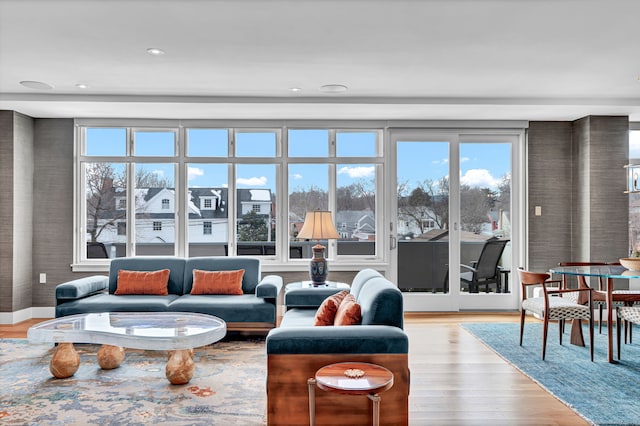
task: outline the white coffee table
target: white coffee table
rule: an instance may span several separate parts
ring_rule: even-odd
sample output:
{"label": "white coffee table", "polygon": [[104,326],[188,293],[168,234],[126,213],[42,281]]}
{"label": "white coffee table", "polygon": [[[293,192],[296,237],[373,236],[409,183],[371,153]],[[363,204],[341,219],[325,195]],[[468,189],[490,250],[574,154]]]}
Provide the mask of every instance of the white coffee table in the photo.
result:
{"label": "white coffee table", "polygon": [[77,371],[80,359],[72,343],[91,343],[103,345],[98,352],[98,361],[101,367],[107,369],[118,367],[124,358],[124,348],[171,351],[166,370],[167,377],[172,384],[185,384],[193,377],[194,364],[193,359],[193,348],[210,344],[221,340],[226,334],[226,324],[222,319],[209,315],[184,312],[112,312],[110,313],[94,313],[66,316],[43,322],[30,327],[27,334],[29,341],[38,342],[59,343],[50,363],[50,370],[56,378],[70,377]]}

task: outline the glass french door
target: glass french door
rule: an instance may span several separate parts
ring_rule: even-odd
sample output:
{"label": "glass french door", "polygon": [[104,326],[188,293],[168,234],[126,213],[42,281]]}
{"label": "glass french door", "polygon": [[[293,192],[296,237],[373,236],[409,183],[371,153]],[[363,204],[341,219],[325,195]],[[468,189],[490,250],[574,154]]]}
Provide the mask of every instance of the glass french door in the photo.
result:
{"label": "glass french door", "polygon": [[390,172],[395,183],[395,193],[391,195],[390,230],[391,273],[405,297],[405,309],[409,311],[454,311],[472,309],[516,309],[518,289],[513,286],[513,260],[522,250],[513,248],[521,243],[521,220],[519,216],[519,191],[512,190],[521,186],[521,180],[514,171],[523,138],[522,133],[475,133],[398,130],[389,132],[394,159]]}

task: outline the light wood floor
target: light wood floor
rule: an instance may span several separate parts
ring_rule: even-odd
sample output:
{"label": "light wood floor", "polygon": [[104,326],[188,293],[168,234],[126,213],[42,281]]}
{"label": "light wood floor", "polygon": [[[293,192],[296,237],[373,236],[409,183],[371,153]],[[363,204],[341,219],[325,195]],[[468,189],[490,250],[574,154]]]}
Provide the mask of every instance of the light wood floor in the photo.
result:
{"label": "light wood floor", "polygon": [[[559,401],[501,359],[458,325],[462,322],[499,322],[518,321],[518,313],[407,313],[404,330],[409,334],[411,383],[410,400],[410,426],[439,425],[587,425],[588,423]],[[28,327],[42,320],[32,320],[10,326],[0,324],[0,338],[25,338]]]}

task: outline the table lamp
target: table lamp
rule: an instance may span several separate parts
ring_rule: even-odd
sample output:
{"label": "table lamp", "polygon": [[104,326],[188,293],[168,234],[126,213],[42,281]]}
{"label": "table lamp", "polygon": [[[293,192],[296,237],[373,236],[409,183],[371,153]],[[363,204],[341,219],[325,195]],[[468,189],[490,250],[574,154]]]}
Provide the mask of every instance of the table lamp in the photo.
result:
{"label": "table lamp", "polygon": [[313,286],[319,286],[325,284],[328,272],[326,259],[324,257],[325,247],[320,244],[319,240],[324,239],[336,239],[340,237],[332,221],[332,216],[330,211],[307,211],[304,223],[297,236],[298,239],[314,239],[318,241],[318,244],[312,247],[313,253],[313,257],[310,262],[310,276]]}

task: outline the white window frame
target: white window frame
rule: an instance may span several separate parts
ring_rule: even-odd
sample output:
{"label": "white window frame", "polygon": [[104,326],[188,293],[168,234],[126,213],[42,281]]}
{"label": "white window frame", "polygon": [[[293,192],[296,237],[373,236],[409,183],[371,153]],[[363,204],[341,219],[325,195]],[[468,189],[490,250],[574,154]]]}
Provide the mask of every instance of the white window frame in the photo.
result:
{"label": "white window frame", "polygon": [[[187,164],[200,163],[220,163],[230,165],[228,182],[229,202],[226,208],[229,220],[228,237],[230,253],[235,252],[237,208],[235,177],[235,165],[246,164],[274,164],[276,168],[276,182],[274,187],[277,195],[275,208],[276,226],[276,255],[262,257],[264,270],[299,271],[308,269],[308,259],[289,259],[288,210],[288,185],[286,173],[288,164],[297,162],[329,164],[330,208],[335,211],[336,171],[337,164],[374,164],[376,168],[376,256],[337,255],[337,246],[335,240],[329,242],[327,257],[331,259],[333,270],[351,271],[363,265],[383,270],[386,262],[385,237],[382,226],[384,198],[382,188],[384,163],[383,150],[384,122],[296,122],[274,121],[256,122],[242,121],[182,120],[75,119],[76,126],[74,150],[75,161],[74,174],[75,235],[73,271],[103,271],[108,269],[109,259],[87,259],[83,257],[85,238],[83,228],[86,218],[84,194],[83,163],[104,162],[122,163],[126,164],[129,186],[133,185],[135,163],[175,163],[175,223],[176,234],[174,246],[176,256],[188,256],[188,219],[186,212],[188,193]],[[290,128],[328,129],[330,136],[330,158],[289,158],[281,153],[287,153],[286,131]],[[226,128],[229,132],[229,157],[190,157],[186,155],[186,136],[188,128]],[[125,128],[127,135],[127,156],[105,157],[84,155],[86,128]],[[133,136],[136,131],[174,132],[176,144],[175,156],[137,157],[133,155]],[[335,157],[336,132],[356,132],[375,132],[377,136],[376,157]],[[235,135],[239,132],[266,132],[276,133],[276,155],[272,157],[236,157],[234,147]],[[135,203],[128,199],[127,206],[127,256],[135,256]],[[134,191],[128,190],[126,195],[132,199]]]}

